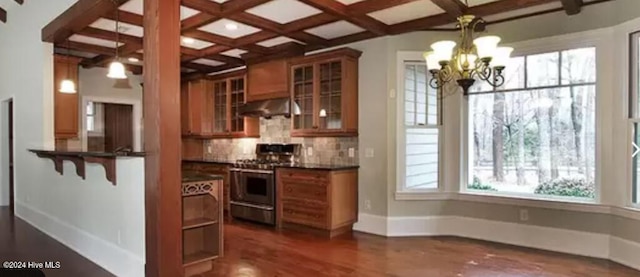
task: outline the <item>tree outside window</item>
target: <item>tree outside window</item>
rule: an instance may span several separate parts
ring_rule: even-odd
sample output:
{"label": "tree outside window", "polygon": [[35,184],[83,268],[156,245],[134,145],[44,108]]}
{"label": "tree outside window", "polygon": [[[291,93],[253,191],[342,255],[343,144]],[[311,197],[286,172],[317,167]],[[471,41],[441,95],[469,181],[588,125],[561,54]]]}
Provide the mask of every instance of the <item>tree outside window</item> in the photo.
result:
{"label": "tree outside window", "polygon": [[468,97],[469,109],[469,183],[466,189],[501,193],[520,194],[547,197],[562,197],[595,198],[595,119],[596,59],[595,48],[582,48],[517,57],[512,58],[506,69],[506,83],[496,90],[479,80]]}

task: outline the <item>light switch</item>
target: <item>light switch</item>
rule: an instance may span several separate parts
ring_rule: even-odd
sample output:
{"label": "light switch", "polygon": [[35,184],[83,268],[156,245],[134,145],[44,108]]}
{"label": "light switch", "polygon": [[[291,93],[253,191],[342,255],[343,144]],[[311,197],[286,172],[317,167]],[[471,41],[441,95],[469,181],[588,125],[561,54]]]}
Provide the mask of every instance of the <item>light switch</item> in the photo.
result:
{"label": "light switch", "polygon": [[355,157],[355,148],[349,148],[348,151],[348,156],[351,158]]}
{"label": "light switch", "polygon": [[212,149],[211,145],[208,145],[207,148],[207,153],[210,154],[212,153]]}
{"label": "light switch", "polygon": [[365,153],[365,157],[369,158],[373,158],[374,156],[374,149],[372,148],[366,148]]}
{"label": "light switch", "polygon": [[313,149],[312,147],[308,147],[307,150],[307,156],[313,156]]}
{"label": "light switch", "polygon": [[391,89],[389,93],[390,98],[392,99],[396,98],[396,91],[395,89]]}

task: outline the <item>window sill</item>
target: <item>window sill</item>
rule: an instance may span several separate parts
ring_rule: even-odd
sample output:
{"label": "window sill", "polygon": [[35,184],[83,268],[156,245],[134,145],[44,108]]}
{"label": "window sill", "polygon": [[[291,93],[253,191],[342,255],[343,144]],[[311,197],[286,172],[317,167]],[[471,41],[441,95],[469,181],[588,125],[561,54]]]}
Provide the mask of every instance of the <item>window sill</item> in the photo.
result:
{"label": "window sill", "polygon": [[455,199],[456,193],[447,192],[443,192],[438,190],[425,190],[423,191],[397,191],[395,194],[395,200],[410,200],[408,201],[415,200],[444,200]]}
{"label": "window sill", "polygon": [[640,220],[640,207],[633,205],[635,206],[625,207],[612,207],[612,214],[619,216],[636,220]]}
{"label": "window sill", "polygon": [[[587,200],[560,198],[550,198],[528,197],[520,195],[501,195],[469,191],[461,192],[421,191],[399,191],[395,193],[395,200],[401,201],[430,200],[456,200],[478,202],[506,205],[563,210],[608,214],[612,213],[612,208],[607,205],[598,204],[595,200]],[[640,209],[638,209],[638,217],[640,220]],[[628,210],[626,213],[635,213]]]}

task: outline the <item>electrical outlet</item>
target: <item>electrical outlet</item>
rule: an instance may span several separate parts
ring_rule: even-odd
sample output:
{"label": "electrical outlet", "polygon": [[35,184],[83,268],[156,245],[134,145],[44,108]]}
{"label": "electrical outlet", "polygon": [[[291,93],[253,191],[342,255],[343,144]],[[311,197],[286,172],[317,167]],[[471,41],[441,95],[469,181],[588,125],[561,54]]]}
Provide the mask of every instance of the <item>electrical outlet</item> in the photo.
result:
{"label": "electrical outlet", "polygon": [[396,99],[396,91],[395,89],[391,89],[389,93],[390,98],[394,99],[395,97]]}
{"label": "electrical outlet", "polygon": [[527,209],[521,209],[520,212],[520,221],[528,221],[529,219],[529,214]]}
{"label": "electrical outlet", "polygon": [[367,200],[364,201],[365,209],[366,210],[371,210],[371,201],[367,199]]}
{"label": "electrical outlet", "polygon": [[212,149],[211,145],[208,145],[207,148],[207,152],[208,154],[212,154]]}
{"label": "electrical outlet", "polygon": [[308,147],[307,150],[307,156],[313,156],[313,147]]}
{"label": "electrical outlet", "polygon": [[355,157],[355,148],[349,148],[348,151],[348,156],[351,158]]}
{"label": "electrical outlet", "polygon": [[374,149],[372,148],[366,148],[365,151],[365,157],[368,158],[373,158],[374,156]]}

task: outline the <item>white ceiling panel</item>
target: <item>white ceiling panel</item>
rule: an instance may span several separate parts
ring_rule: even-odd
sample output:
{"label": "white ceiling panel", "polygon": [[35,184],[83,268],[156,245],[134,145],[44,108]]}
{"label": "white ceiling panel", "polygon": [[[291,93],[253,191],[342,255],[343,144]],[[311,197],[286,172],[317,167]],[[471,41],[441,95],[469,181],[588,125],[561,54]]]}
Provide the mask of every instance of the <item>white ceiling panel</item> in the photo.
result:
{"label": "white ceiling panel", "polygon": [[306,30],[306,32],[319,36],[326,39],[330,39],[334,38],[348,35],[365,31],[362,28],[346,21],[339,21],[332,23]]}
{"label": "white ceiling panel", "polygon": [[221,4],[226,2],[230,0],[211,0],[213,1]]}
{"label": "white ceiling panel", "polygon": [[84,51],[70,50],[61,47],[57,47],[57,51],[56,52],[57,54],[66,55],[70,55],[78,57],[87,58],[93,58],[97,56],[98,56],[98,54],[85,52]]}
{"label": "white ceiling panel", "polygon": [[218,61],[206,59],[198,59],[193,61],[195,63],[207,65],[212,66],[217,66],[225,64],[223,63]]}
{"label": "white ceiling panel", "polygon": [[214,45],[213,43],[208,42],[196,39],[190,38],[193,42],[194,43],[186,43],[185,40],[186,37],[182,36],[181,39],[181,45],[185,47],[196,49],[200,50]]}
{"label": "white ceiling panel", "polygon": [[[126,11],[137,14],[142,15],[143,15],[144,7],[143,0],[131,0],[120,6],[120,10]],[[182,6],[180,7],[181,19],[185,19],[199,13],[197,10],[195,10]]]}
{"label": "white ceiling panel", "polygon": [[[200,30],[232,38],[237,38],[251,34],[261,30],[232,20],[226,19],[223,19],[216,21],[198,29]],[[230,30],[225,27],[228,24],[235,24],[238,28],[234,30]]]}
{"label": "white ceiling panel", "polygon": [[[68,39],[72,41],[78,42],[95,45],[107,47],[114,48],[116,44],[114,43],[116,42],[102,39],[100,39],[86,36],[78,35],[73,35]],[[118,46],[122,46],[124,44],[119,42]]]}
{"label": "white ceiling panel", "polygon": [[[119,29],[120,33],[139,37],[143,37],[144,33],[144,29],[142,27],[130,24],[119,22]],[[116,22],[108,19],[100,18],[95,22],[90,25],[92,27],[113,32],[115,29]]]}
{"label": "white ceiling panel", "polygon": [[420,0],[393,7],[388,9],[378,11],[368,14],[372,17],[389,25],[433,15],[444,13],[445,12],[430,0]]}
{"label": "white ceiling panel", "polygon": [[240,49],[233,49],[226,51],[221,53],[221,54],[229,56],[236,57],[240,58],[242,54],[247,53],[247,51]]}
{"label": "white ceiling panel", "polygon": [[340,2],[343,4],[348,5],[359,2],[366,1],[364,0],[334,0]]}
{"label": "white ceiling panel", "polygon": [[283,24],[299,19],[320,13],[322,11],[296,0],[274,0],[247,10],[247,12],[273,21]]}
{"label": "white ceiling panel", "polygon": [[266,47],[271,47],[289,42],[294,42],[302,44],[305,44],[301,42],[291,38],[283,36],[282,36],[267,40],[257,43],[259,45]]}

